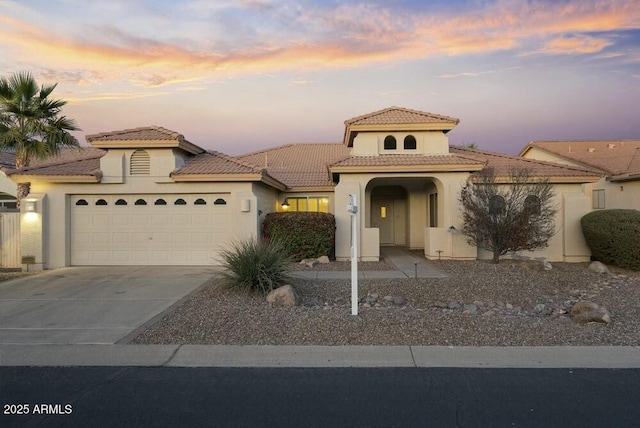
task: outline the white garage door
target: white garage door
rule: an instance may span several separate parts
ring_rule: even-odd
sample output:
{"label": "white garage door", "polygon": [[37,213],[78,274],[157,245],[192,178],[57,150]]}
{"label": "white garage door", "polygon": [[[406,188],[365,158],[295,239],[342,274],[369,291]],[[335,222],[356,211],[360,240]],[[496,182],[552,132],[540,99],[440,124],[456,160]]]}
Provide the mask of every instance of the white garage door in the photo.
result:
{"label": "white garage door", "polygon": [[203,265],[220,264],[220,250],[225,247],[230,232],[228,194],[204,194],[176,195],[167,194],[163,195],[75,195],[71,197],[71,265]]}

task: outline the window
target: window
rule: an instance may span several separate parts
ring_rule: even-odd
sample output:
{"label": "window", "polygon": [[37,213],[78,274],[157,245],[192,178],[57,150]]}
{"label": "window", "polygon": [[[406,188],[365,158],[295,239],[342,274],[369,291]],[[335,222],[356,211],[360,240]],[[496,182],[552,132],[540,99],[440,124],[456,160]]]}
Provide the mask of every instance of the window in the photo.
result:
{"label": "window", "polygon": [[214,201],[214,205],[225,205],[228,203],[223,199],[219,198]]}
{"label": "window", "polygon": [[135,201],[134,205],[140,206],[147,205],[147,202],[143,199],[139,199]]}
{"label": "window", "polygon": [[123,199],[118,199],[115,204],[116,205],[123,206],[128,205],[127,201],[126,201]]}
{"label": "window", "polygon": [[438,207],[437,205],[438,195],[439,194],[435,193],[433,194],[429,194],[429,226],[432,227],[438,227],[437,216]]}
{"label": "window", "polygon": [[325,197],[287,197],[289,205],[287,208],[283,207],[283,211],[284,210],[292,212],[296,211],[303,212],[320,212],[329,213],[329,199]]}
{"label": "window", "polygon": [[200,198],[198,198],[194,203],[194,205],[206,205],[206,201],[204,199]]}
{"label": "window", "polygon": [[187,204],[185,200],[181,198],[177,199],[174,203],[174,205],[185,205]]}
{"label": "window", "polygon": [[154,205],[167,205],[167,202],[163,199],[157,199],[154,203]]}
{"label": "window", "polygon": [[524,208],[525,212],[529,215],[541,215],[541,206],[540,199],[534,195],[530,195],[525,198],[524,204]]}
{"label": "window", "polygon": [[404,149],[407,150],[415,150],[417,147],[417,142],[415,137],[411,135],[409,135],[404,138]]}
{"label": "window", "polygon": [[489,215],[501,215],[505,213],[506,207],[505,199],[499,195],[493,195],[489,200]]}
{"label": "window", "polygon": [[88,202],[84,199],[80,199],[74,204],[77,206],[87,206],[88,204]]}
{"label": "window", "polygon": [[593,209],[605,209],[605,190],[603,189],[599,189],[597,190],[593,190],[592,195],[592,205]]}
{"label": "window", "polygon": [[135,150],[131,156],[130,161],[130,175],[150,175],[150,157],[148,153],[144,150]]}
{"label": "window", "polygon": [[104,206],[108,205],[107,201],[103,199],[100,199],[96,201],[95,205]]}
{"label": "window", "polygon": [[387,150],[395,150],[397,147],[396,138],[390,135],[384,139],[384,149]]}

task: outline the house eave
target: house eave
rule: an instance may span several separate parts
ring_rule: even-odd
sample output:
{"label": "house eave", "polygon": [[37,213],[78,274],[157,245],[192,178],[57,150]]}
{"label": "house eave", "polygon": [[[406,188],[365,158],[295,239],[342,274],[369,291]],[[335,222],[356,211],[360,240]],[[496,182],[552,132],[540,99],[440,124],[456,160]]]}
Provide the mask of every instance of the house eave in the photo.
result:
{"label": "house eave", "polygon": [[475,172],[483,169],[485,165],[483,164],[469,164],[467,165],[405,165],[383,166],[339,166],[330,168],[330,173],[362,173],[393,172],[468,172]]}
{"label": "house eave", "polygon": [[174,182],[262,182],[279,190],[285,190],[286,186],[277,180],[267,175],[260,173],[256,173],[252,174],[196,174],[172,175],[171,177]]}
{"label": "house eave", "polygon": [[93,147],[104,149],[114,149],[119,148],[139,149],[170,148],[177,148],[194,155],[203,153],[206,151],[198,146],[185,140],[181,141],[175,140],[101,140],[97,139],[90,142]]}
{"label": "house eave", "polygon": [[59,183],[99,183],[102,178],[98,175],[25,175],[15,174],[10,177],[15,183],[32,183],[36,182]]}

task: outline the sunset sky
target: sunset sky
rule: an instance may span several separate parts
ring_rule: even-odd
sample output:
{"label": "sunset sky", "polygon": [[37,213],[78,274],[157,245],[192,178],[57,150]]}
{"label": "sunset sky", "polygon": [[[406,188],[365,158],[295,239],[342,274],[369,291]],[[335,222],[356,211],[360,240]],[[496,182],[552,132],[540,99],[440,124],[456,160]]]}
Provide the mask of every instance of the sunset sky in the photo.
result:
{"label": "sunset sky", "polygon": [[59,83],[54,95],[69,101],[63,112],[84,130],[76,135],[86,145],[83,135],[156,124],[179,132],[196,145],[234,155],[293,142],[341,142],[345,119],[394,105],[457,117],[461,122],[449,135],[452,144],[475,143],[482,149],[515,154],[530,140],[640,138],[640,0],[517,0],[359,1],[202,0],[180,1],[0,0],[0,76],[29,69],[40,83]]}

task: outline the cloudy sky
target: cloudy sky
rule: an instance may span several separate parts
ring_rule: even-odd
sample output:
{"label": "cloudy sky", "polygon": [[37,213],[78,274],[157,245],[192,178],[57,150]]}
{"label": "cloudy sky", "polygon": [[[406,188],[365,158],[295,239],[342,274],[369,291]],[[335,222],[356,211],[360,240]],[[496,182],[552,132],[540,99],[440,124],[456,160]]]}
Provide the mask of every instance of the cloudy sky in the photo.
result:
{"label": "cloudy sky", "polygon": [[29,69],[40,83],[59,83],[54,95],[69,101],[63,113],[75,119],[84,132],[76,134],[84,144],[84,135],[155,124],[177,131],[200,146],[235,155],[290,142],[340,142],[346,119],[394,105],[461,118],[460,125],[449,134],[452,144],[475,143],[483,149],[516,154],[529,140],[640,138],[640,0],[435,0],[339,1],[223,0],[157,1],[113,0],[0,0],[0,76]]}

